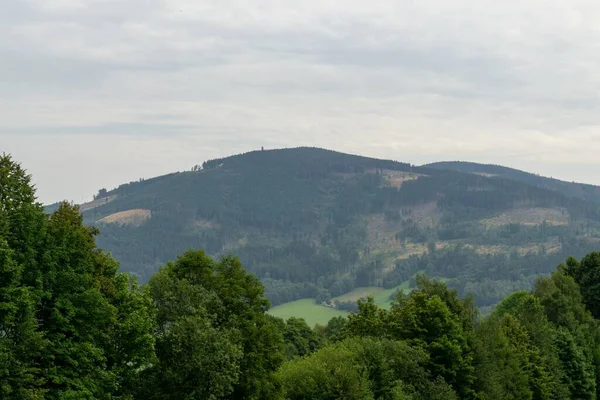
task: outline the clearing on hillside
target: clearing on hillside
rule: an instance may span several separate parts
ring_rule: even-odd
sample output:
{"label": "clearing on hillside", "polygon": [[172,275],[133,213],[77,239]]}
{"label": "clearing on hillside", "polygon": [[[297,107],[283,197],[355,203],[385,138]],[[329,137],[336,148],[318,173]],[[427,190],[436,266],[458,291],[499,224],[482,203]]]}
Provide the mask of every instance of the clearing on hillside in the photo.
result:
{"label": "clearing on hillside", "polygon": [[151,218],[151,211],[144,209],[133,209],[131,210],[123,211],[112,214],[103,218],[99,221],[100,223],[111,224],[127,225],[140,226],[147,220]]}
{"label": "clearing on hillside", "polygon": [[569,214],[565,209],[546,208],[536,207],[534,208],[525,208],[512,210],[501,214],[495,217],[487,219],[481,221],[484,225],[490,227],[518,223],[524,225],[540,225],[545,222],[549,225],[569,225]]}
{"label": "clearing on hillside", "polygon": [[400,188],[404,182],[408,181],[415,180],[424,175],[420,174],[400,171],[386,170],[381,171],[385,177],[388,181],[391,186],[398,188]]}
{"label": "clearing on hillside", "polygon": [[498,245],[484,245],[464,244],[465,248],[473,249],[476,253],[485,255],[488,254],[492,255],[495,254],[508,254],[512,251],[517,251],[518,254],[522,256],[528,254],[544,253],[551,254],[555,254],[561,250],[562,246],[558,238],[553,238],[543,243],[526,243],[520,246]]}

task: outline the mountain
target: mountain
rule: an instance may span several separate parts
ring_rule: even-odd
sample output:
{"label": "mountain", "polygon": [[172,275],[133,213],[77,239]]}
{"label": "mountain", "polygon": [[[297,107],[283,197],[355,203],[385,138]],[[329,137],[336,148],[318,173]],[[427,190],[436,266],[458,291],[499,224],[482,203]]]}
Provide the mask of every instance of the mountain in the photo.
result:
{"label": "mountain", "polygon": [[122,270],[135,273],[143,283],[163,264],[189,248],[202,248],[212,255],[233,254],[239,256],[245,267],[260,278],[273,305],[303,298],[315,298],[320,302],[326,302],[355,288],[376,286],[390,288],[409,285],[416,273],[442,278],[462,293],[473,293],[480,306],[492,305],[514,290],[529,288],[538,276],[549,272],[569,255],[580,256],[600,247],[600,205],[590,196],[575,196],[567,185],[550,187],[516,178],[512,174],[471,173],[481,171],[457,170],[456,163],[418,167],[406,163],[356,156],[315,148],[296,148],[253,152],[205,162],[191,170],[122,185],[114,190],[100,190],[94,201],[81,207],[86,223],[100,227],[99,246],[111,252],[121,263]]}
{"label": "mountain", "polygon": [[438,162],[425,165],[424,168],[430,168],[448,170],[482,175],[490,177],[501,177],[509,179],[562,193],[567,196],[579,198],[589,201],[600,203],[600,187],[588,184],[564,181],[534,174],[511,168],[495,165],[455,161],[453,162]]}

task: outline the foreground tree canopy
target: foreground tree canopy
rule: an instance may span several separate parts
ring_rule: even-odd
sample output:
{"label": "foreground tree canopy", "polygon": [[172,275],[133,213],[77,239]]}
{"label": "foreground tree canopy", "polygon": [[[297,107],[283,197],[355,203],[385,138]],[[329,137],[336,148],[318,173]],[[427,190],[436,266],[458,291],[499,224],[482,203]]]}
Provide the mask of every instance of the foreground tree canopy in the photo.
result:
{"label": "foreground tree canopy", "polygon": [[182,399],[321,399],[392,400],[597,399],[600,388],[600,332],[597,319],[600,315],[600,253],[592,253],[580,260],[570,258],[549,277],[539,279],[532,290],[517,292],[504,299],[489,316],[481,319],[471,297],[463,298],[444,284],[420,277],[410,295],[399,294],[390,310],[380,309],[371,298],[359,301],[357,311],[346,318],[335,318],[326,326],[309,327],[302,319],[281,320],[268,315],[269,304],[259,281],[247,272],[235,256],[214,260],[201,251],[189,251],[162,267],[143,288],[129,276],[118,272],[118,262],[95,246],[96,229],[84,226],[78,207],[63,203],[49,216],[36,201],[31,179],[22,168],[7,155],[0,157],[0,399]]}

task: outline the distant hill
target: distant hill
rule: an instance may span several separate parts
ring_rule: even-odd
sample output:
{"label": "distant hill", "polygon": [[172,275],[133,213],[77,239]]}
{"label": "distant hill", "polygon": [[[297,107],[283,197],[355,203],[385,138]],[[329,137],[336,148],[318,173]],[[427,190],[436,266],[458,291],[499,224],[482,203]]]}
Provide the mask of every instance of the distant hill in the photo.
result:
{"label": "distant hill", "polygon": [[47,205],[44,206],[44,211],[49,214],[55,212],[59,207],[61,203],[60,202],[56,202],[58,203],[55,203]]}
{"label": "distant hill", "polygon": [[325,304],[357,287],[395,287],[408,284],[418,272],[442,278],[463,293],[474,293],[480,306],[492,305],[511,291],[528,288],[538,275],[549,272],[568,255],[580,256],[600,246],[600,207],[593,194],[579,196],[571,187],[518,171],[491,166],[476,168],[476,164],[445,163],[419,167],[405,163],[351,155],[315,148],[296,148],[253,152],[205,162],[191,170],[122,185],[113,190],[99,192],[94,202],[82,208],[86,222],[100,227],[99,245],[108,250],[121,262],[122,269],[137,274],[144,282],[163,264],[189,248],[203,248],[213,255],[232,253],[240,257],[245,266],[262,280],[273,305],[303,298],[314,298]]}
{"label": "distant hill", "polygon": [[600,186],[581,183],[563,181],[526,172],[519,170],[496,165],[454,161],[455,162],[438,162],[426,165],[423,167],[447,170],[452,170],[460,172],[502,177],[559,192],[565,195],[599,203],[600,203]]}

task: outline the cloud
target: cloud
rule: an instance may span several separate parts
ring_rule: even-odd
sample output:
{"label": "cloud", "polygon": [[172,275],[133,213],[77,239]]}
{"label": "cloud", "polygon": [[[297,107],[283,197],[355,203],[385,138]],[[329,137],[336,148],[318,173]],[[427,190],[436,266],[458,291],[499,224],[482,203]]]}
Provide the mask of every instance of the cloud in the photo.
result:
{"label": "cloud", "polygon": [[568,2],[467,0],[373,1],[339,0],[272,1],[162,0],[5,0],[0,23],[0,150],[13,152],[36,176],[40,198],[45,201],[87,198],[101,186],[112,187],[129,180],[187,168],[208,158],[264,147],[313,145],[418,163],[446,159],[465,159],[506,164],[568,179],[600,182],[590,171],[598,167],[600,90],[600,5],[593,1],[575,0]]}

